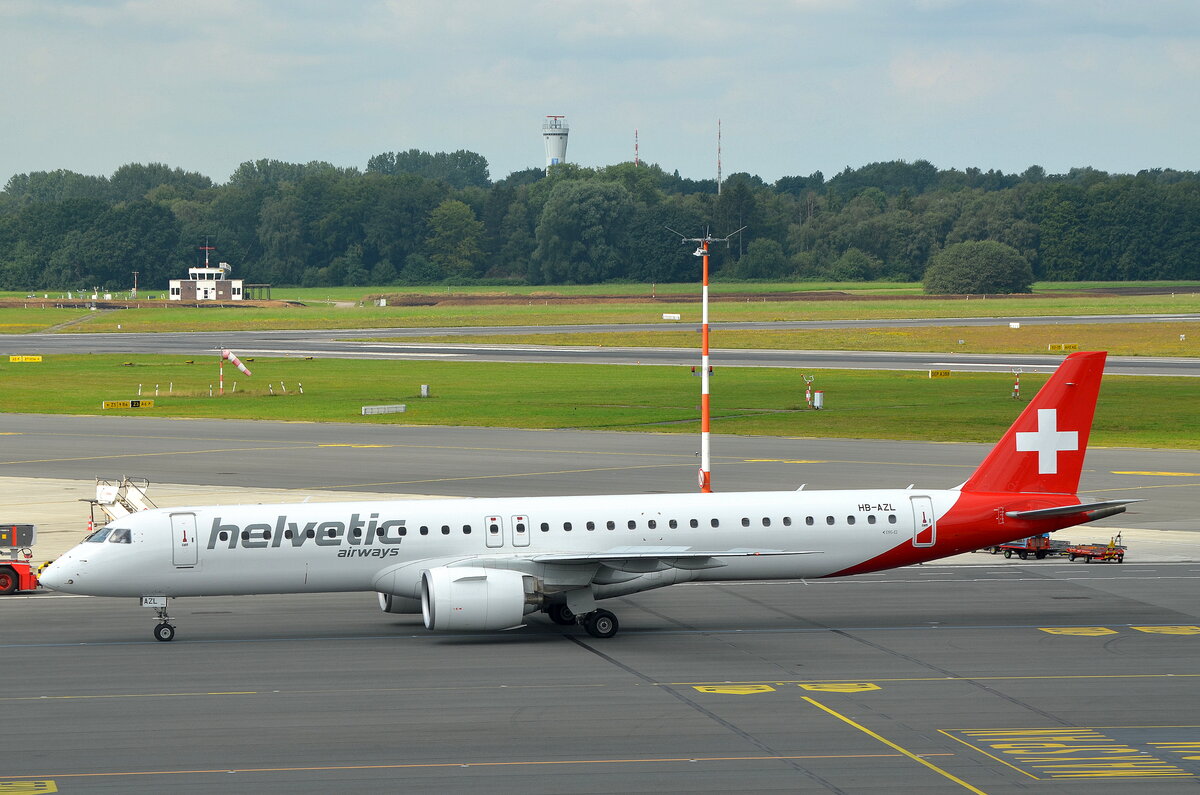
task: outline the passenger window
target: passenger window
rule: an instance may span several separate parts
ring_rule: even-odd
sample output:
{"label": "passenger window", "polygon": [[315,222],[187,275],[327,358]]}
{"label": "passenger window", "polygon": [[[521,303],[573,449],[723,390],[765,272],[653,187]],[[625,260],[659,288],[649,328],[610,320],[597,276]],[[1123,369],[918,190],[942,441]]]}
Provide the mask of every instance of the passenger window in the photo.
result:
{"label": "passenger window", "polygon": [[806,516],[805,521],[806,525],[810,526],[814,525],[815,522],[814,517],[810,516]]}
{"label": "passenger window", "polygon": [[895,514],[889,514],[888,519],[889,524],[895,524],[897,520]]}
{"label": "passenger window", "polygon": [[743,527],[747,527],[750,525],[750,521],[748,518],[744,517],[741,519],[741,523]]}
{"label": "passenger window", "polygon": [[420,529],[420,534],[423,535],[428,535],[429,530],[427,526],[421,526]]}
{"label": "passenger window", "polygon": [[[352,534],[354,538],[361,538],[361,528],[355,527]],[[270,531],[264,531],[264,538],[269,539],[270,537]]]}
{"label": "passenger window", "polygon": [[[293,533],[291,529],[284,531],[284,538],[290,540],[293,538]],[[377,529],[377,536],[383,536],[384,534],[383,529]]]}
{"label": "passenger window", "polygon": [[564,522],[563,525],[563,530],[568,532],[572,530],[572,523],[570,522]]}
{"label": "passenger window", "polygon": [[678,528],[677,527],[677,520],[673,519],[671,519],[668,523],[669,528],[674,529]]}
{"label": "passenger window", "polygon": [[226,531],[222,531],[218,534],[221,541],[227,541],[229,538],[229,533]]}
{"label": "passenger window", "polygon": [[121,528],[119,529],[114,529],[108,538],[108,542],[112,543],[127,544],[131,544],[131,531],[128,529]]}
{"label": "passenger window", "polygon": [[877,521],[877,517],[873,514],[869,514],[867,518],[868,524],[875,524]]}
{"label": "passenger window", "polygon": [[791,518],[787,516],[785,516],[782,521],[784,526],[791,526]]}
{"label": "passenger window", "polygon": [[592,521],[588,521],[586,524],[586,529],[589,531],[593,531],[595,528],[595,523]]}
{"label": "passenger window", "polygon": [[715,518],[714,518],[710,520],[710,523],[711,527],[716,528],[720,527],[719,526],[719,520]]}
{"label": "passenger window", "polygon": [[462,530],[464,535],[469,535],[472,531],[472,529],[470,525],[463,525]]}
{"label": "passenger window", "polygon": [[[271,531],[266,529],[263,533],[263,540],[270,540],[271,536]],[[355,537],[359,536],[361,532],[358,528],[355,532]]]}
{"label": "passenger window", "polygon": [[245,541],[249,539],[249,535],[248,531],[243,530],[240,535],[242,540]]}
{"label": "passenger window", "polygon": [[441,526],[441,531],[443,535],[449,535],[450,533],[450,527],[446,525]]}
{"label": "passenger window", "polygon": [[315,530],[309,528],[306,532],[306,536],[310,539],[316,538],[315,537]]}
{"label": "passenger window", "polygon": [[690,527],[693,528],[697,528],[698,526],[698,520],[696,519],[691,519],[689,522]]}
{"label": "passenger window", "polygon": [[[401,536],[405,536],[407,532],[406,527],[402,526],[398,528],[398,534]],[[379,531],[381,536],[385,534],[382,528]]]}
{"label": "passenger window", "polygon": [[649,529],[655,529],[656,527],[656,520],[650,519],[652,520],[648,520],[647,525]]}
{"label": "passenger window", "polygon": [[548,523],[544,522],[540,523],[540,527],[541,531],[546,532],[548,532],[549,528],[549,527]]}
{"label": "passenger window", "polygon": [[835,522],[835,520],[833,516],[828,516],[827,515],[826,520],[827,525],[831,525],[832,526]]}
{"label": "passenger window", "polygon": [[489,523],[488,528],[490,534],[495,535],[499,533],[499,529],[498,524],[493,522],[494,523]]}
{"label": "passenger window", "polygon": [[610,520],[606,522],[606,526],[608,530],[614,530],[615,528],[615,522],[611,520]]}
{"label": "passenger window", "polygon": [[628,529],[636,529],[637,524],[635,520],[628,520],[627,525]]}
{"label": "passenger window", "polygon": [[854,525],[856,521],[856,517],[853,515],[849,515],[846,520],[848,525]]}
{"label": "passenger window", "polygon": [[771,521],[769,518],[765,517],[762,520],[762,524],[764,527],[768,527],[771,525]]}

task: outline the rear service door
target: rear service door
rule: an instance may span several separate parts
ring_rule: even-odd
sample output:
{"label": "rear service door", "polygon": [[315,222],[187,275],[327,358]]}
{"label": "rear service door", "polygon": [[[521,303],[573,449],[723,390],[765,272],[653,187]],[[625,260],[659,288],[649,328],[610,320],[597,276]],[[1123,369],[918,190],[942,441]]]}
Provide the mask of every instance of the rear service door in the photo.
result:
{"label": "rear service door", "polygon": [[195,567],[198,559],[198,540],[196,534],[196,522],[194,514],[190,513],[170,514],[172,528],[173,562],[176,567]]}
{"label": "rear service door", "polygon": [[529,522],[527,516],[511,516],[512,544],[519,547],[529,546]]}
{"label": "rear service door", "polygon": [[484,526],[486,546],[490,548],[498,548],[503,546],[504,542],[503,524],[501,516],[487,516],[484,521]]}
{"label": "rear service door", "polygon": [[912,496],[911,500],[914,523],[913,545],[917,547],[929,547],[934,545],[936,538],[936,522],[931,498],[927,496]]}

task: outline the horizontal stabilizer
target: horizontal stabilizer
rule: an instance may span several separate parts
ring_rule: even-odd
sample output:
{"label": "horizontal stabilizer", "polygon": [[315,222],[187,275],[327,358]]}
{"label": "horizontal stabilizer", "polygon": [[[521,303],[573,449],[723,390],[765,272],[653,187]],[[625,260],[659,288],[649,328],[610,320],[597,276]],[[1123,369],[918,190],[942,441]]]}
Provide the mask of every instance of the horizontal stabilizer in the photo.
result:
{"label": "horizontal stabilizer", "polygon": [[1024,511],[1009,511],[1005,515],[1010,518],[1029,520],[1034,520],[1071,515],[1103,509],[1120,508],[1120,510],[1104,513],[1105,516],[1123,511],[1128,504],[1143,501],[1139,499],[1127,499],[1125,500],[1110,500],[1049,508]]}

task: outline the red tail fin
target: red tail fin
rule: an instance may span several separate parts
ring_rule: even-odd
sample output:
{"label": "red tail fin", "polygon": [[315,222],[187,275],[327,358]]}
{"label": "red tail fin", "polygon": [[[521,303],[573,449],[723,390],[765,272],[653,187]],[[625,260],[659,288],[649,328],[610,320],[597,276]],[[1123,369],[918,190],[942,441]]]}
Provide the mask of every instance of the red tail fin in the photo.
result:
{"label": "red tail fin", "polygon": [[964,492],[1031,492],[1072,494],[1077,491],[1106,357],[1106,352],[1077,352],[1067,357],[962,488]]}

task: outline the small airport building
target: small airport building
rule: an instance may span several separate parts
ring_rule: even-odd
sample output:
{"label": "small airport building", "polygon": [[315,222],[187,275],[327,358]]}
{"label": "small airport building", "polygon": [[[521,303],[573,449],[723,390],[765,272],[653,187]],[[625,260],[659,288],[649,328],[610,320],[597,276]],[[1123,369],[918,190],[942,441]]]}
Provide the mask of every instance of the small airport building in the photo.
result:
{"label": "small airport building", "polygon": [[188,268],[188,279],[174,279],[169,281],[169,300],[192,301],[212,300],[217,301],[231,301],[243,300],[243,280],[228,278],[231,267],[228,263],[222,262],[215,267],[206,266]]}

